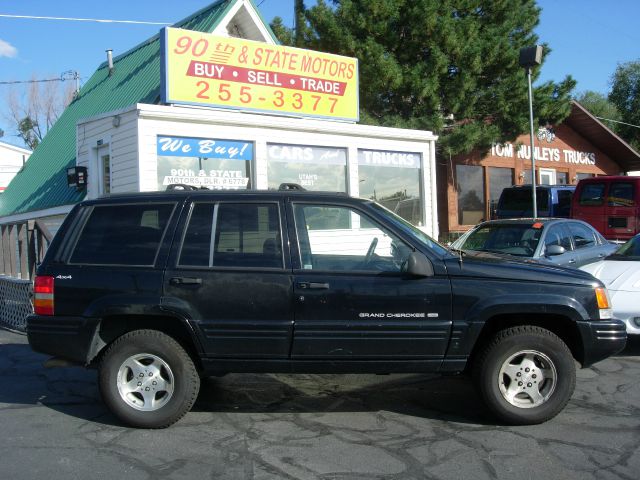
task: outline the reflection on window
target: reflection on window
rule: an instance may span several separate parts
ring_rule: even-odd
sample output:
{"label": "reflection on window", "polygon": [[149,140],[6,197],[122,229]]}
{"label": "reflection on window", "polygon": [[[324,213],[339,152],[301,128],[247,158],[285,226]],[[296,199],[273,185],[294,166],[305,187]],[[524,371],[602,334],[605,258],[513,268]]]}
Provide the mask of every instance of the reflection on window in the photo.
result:
{"label": "reflection on window", "polygon": [[153,204],[135,205],[120,205],[98,206],[94,207],[82,231],[70,260],[74,264],[115,265],[153,265],[157,254],[163,234],[173,210],[175,204]]}
{"label": "reflection on window", "polygon": [[592,183],[584,185],[580,194],[579,204],[585,206],[598,206],[604,204],[604,199],[605,183]]}
{"label": "reflection on window", "polygon": [[461,225],[473,225],[483,221],[485,214],[485,202],[483,172],[483,168],[479,166],[456,165],[456,181],[458,196],[458,223]]}
{"label": "reflection on window", "polygon": [[364,150],[358,150],[359,174],[359,193],[360,197],[374,200],[413,224],[422,226],[422,204],[420,190],[421,154],[416,153]]}
{"label": "reflection on window", "polygon": [[267,144],[267,172],[269,189],[277,189],[281,183],[293,183],[298,184],[308,190],[321,191],[346,192],[346,168],[347,150],[343,148],[334,148],[278,144]]}
{"label": "reflection on window", "polygon": [[609,191],[607,202],[608,206],[632,206],[635,204],[634,199],[634,186],[632,183],[622,182],[616,182],[611,184]]}
{"label": "reflection on window", "polygon": [[261,204],[199,203],[194,206],[185,235],[178,264],[185,266],[214,267],[253,267],[282,268],[283,261],[278,208],[276,204]]}
{"label": "reflection on window", "polygon": [[488,170],[489,177],[490,209],[491,217],[493,218],[498,205],[498,201],[503,190],[513,185],[513,169],[500,167],[489,167]]}
{"label": "reflection on window", "polygon": [[586,226],[582,224],[573,222],[568,225],[575,244],[576,249],[595,246],[597,244],[597,240],[592,230],[591,230]]}
{"label": "reflection on window", "polygon": [[[403,241],[360,213],[348,207],[319,207],[311,205],[294,204],[294,214],[302,267],[307,270],[346,271],[400,272],[411,250]],[[321,229],[310,228],[320,212],[326,216]]]}

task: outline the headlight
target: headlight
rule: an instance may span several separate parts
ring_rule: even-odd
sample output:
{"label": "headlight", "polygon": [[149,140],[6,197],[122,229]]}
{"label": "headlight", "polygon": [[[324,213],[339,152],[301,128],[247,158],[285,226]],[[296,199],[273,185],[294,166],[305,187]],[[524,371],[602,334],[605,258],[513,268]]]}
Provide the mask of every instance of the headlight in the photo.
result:
{"label": "headlight", "polygon": [[613,317],[612,313],[611,304],[608,293],[607,289],[604,287],[596,287],[595,290],[600,319],[610,319]]}

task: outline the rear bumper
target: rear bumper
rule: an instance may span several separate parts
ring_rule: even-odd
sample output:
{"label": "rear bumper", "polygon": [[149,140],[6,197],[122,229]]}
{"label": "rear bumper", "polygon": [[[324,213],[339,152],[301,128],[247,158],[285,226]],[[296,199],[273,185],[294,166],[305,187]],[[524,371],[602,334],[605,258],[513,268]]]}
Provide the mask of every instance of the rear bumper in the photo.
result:
{"label": "rear bumper", "polygon": [[583,321],[577,322],[583,342],[583,359],[582,363],[583,367],[587,367],[601,360],[620,352],[625,347],[627,338],[626,327],[622,321],[618,320],[598,320],[596,321]]}
{"label": "rear bumper", "polygon": [[27,335],[30,346],[34,351],[60,357],[77,363],[86,364],[89,350],[93,342],[98,321],[94,319],[79,317],[66,317],[30,315],[27,319]]}

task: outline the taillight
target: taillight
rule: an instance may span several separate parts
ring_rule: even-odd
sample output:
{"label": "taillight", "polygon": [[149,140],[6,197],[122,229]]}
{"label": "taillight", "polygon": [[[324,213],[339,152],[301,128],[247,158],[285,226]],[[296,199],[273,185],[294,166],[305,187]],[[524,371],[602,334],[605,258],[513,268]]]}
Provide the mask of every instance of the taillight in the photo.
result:
{"label": "taillight", "polygon": [[38,315],[54,315],[54,277],[50,276],[36,276],[34,283],[34,313]]}

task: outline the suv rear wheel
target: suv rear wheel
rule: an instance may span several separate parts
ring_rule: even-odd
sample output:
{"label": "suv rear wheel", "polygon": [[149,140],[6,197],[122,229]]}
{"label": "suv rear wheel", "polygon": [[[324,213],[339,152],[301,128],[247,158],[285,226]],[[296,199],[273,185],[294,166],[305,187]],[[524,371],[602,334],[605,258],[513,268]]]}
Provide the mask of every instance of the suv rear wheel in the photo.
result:
{"label": "suv rear wheel", "polygon": [[556,416],[569,401],[574,391],[576,378],[575,363],[570,351],[564,342],[553,333],[543,328],[532,326],[518,326],[498,332],[482,351],[474,368],[473,374],[476,385],[487,406],[499,419],[509,424],[520,425],[542,423]]}
{"label": "suv rear wheel", "polygon": [[171,337],[161,332],[153,330],[136,330],[121,336],[110,345],[104,355],[99,368],[99,386],[105,404],[121,420],[131,426],[146,428],[165,428],[182,418],[191,408],[197,397],[200,383],[199,375],[191,358],[182,346]]}

